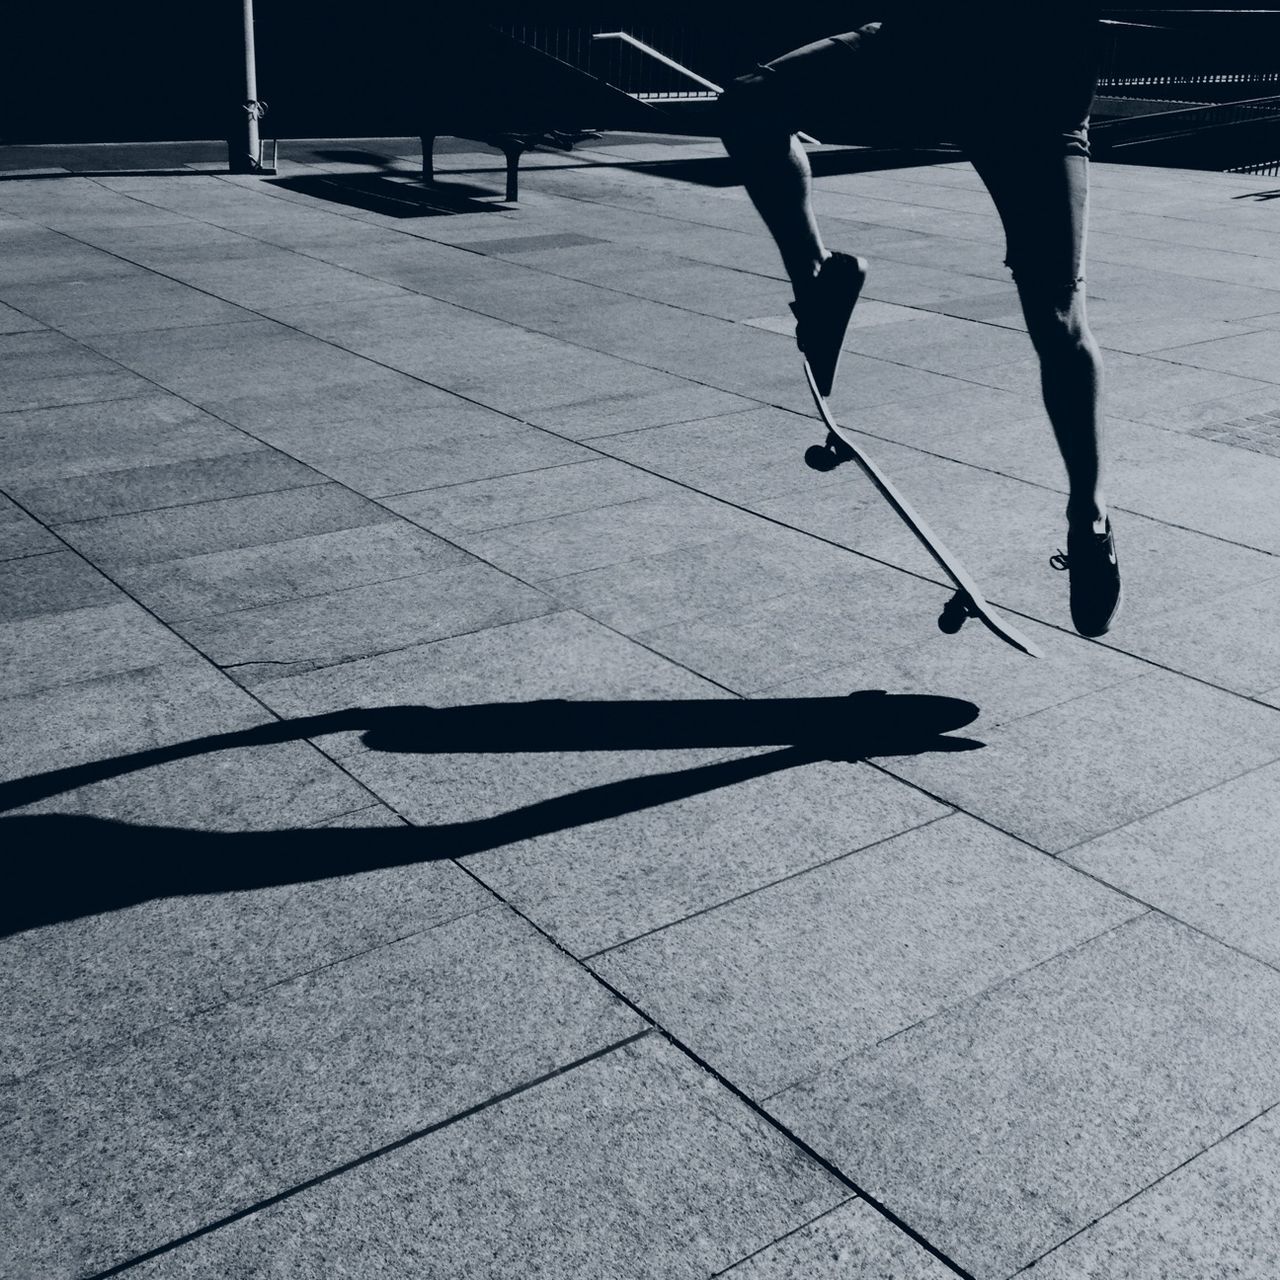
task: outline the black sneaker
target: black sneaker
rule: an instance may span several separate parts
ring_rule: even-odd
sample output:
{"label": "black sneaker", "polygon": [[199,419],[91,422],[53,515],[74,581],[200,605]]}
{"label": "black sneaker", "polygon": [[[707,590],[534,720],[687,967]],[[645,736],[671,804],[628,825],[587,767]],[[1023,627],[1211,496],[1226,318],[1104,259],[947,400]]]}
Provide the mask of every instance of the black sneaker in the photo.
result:
{"label": "black sneaker", "polygon": [[819,390],[824,397],[831,394],[841,354],[841,346],[867,273],[866,260],[842,253],[834,253],[823,262],[818,275],[791,307],[797,321],[796,340],[812,371]]}
{"label": "black sneaker", "polygon": [[1121,607],[1123,596],[1114,536],[1109,518],[1104,532],[1099,534],[1087,525],[1079,529],[1069,528],[1067,553],[1060,551],[1049,559],[1055,569],[1068,570],[1070,575],[1070,606],[1073,623],[1079,634],[1088,637],[1101,636],[1109,630]]}

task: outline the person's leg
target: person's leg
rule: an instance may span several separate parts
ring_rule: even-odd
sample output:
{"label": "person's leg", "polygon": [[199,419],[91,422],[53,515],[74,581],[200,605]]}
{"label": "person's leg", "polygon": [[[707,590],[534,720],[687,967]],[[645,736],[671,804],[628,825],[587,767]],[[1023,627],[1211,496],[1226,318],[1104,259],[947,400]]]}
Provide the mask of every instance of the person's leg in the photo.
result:
{"label": "person's leg", "polygon": [[1040,155],[1014,154],[995,159],[976,154],[973,162],[993,198],[1005,226],[1009,263],[1015,279],[1028,332],[1039,359],[1043,399],[1067,472],[1070,490],[1067,517],[1072,524],[1089,523],[1101,532],[1107,514],[1102,482],[1101,413],[1102,364],[1099,349],[1088,327],[1083,276],[1088,186],[1088,159],[1082,155],[1061,155],[1046,151]]}
{"label": "person's leg", "polygon": [[972,158],[1002,217],[1008,246],[1008,263],[1013,273],[1029,335],[1039,359],[1043,399],[1068,476],[1068,553],[1054,558],[1056,566],[1070,568],[1072,616],[1081,634],[1100,635],[1108,629],[1121,603],[1119,570],[1103,485],[1101,393],[1103,377],[1101,355],[1087,324],[1084,282],[1085,241],[1088,204],[1088,159],[1081,131],[1064,152],[1059,144],[1006,140],[1000,154],[978,152]]}
{"label": "person's leg", "polygon": [[811,199],[811,169],[805,152],[795,135],[808,106],[810,117],[805,123],[815,128],[812,116],[820,91],[830,98],[838,95],[841,81],[854,69],[848,50],[828,39],[800,48],[735,80],[722,94],[719,105],[722,141],[736,163],[742,184],[776,243],[798,298],[817,276],[824,261],[830,256],[822,240]]}
{"label": "person's leg", "polygon": [[810,164],[794,133],[802,125],[821,130],[824,124],[858,113],[854,102],[866,93],[867,50],[879,27],[874,23],[861,31],[822,40],[786,55],[736,80],[720,98],[721,129],[726,148],[738,165],[741,180],[776,243],[795,293],[796,338],[822,395],[831,393],[841,356],[843,339],[867,273],[863,259],[825,249],[812,207]]}

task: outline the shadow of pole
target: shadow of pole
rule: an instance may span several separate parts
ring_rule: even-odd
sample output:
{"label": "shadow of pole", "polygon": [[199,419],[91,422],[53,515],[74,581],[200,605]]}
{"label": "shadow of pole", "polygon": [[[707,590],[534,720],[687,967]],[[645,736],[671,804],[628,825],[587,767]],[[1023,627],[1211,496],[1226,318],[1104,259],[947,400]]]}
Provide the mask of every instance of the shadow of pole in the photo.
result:
{"label": "shadow of pole", "polygon": [[709,747],[757,749],[750,754],[686,769],[611,782],[476,820],[419,827],[214,832],[139,825],[87,816],[57,814],[21,815],[0,819],[0,836],[25,870],[0,908],[0,936],[162,897],[255,889],[336,877],[425,861],[458,858],[670,803],[817,761],[978,749],[981,743],[945,735],[977,718],[975,705],[956,699],[872,691],[841,698],[590,702],[551,701],[442,708],[414,707],[351,709],[197,739],[20,779],[0,786],[0,811],[35,803],[79,787],[179,759],[267,743],[294,741],[340,731],[361,731],[369,749],[410,753],[615,751]]}

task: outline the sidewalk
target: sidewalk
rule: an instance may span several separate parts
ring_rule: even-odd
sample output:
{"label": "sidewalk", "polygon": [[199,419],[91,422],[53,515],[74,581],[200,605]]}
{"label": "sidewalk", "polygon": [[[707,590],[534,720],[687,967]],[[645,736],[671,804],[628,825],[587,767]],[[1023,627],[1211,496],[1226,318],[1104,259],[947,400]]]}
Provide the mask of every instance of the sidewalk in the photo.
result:
{"label": "sidewalk", "polygon": [[795,352],[777,256],[739,189],[719,184],[716,145],[615,139],[591,150],[526,157],[519,206],[500,205],[501,158],[454,149],[425,193],[410,149],[310,151],[270,181],[186,167],[152,176],[0,175],[0,835],[20,876],[5,911],[0,1274],[24,1277],[654,1277],[1111,1280],[1274,1275],[1280,1241],[1280,478],[1280,209],[1276,179],[1096,166],[1090,244],[1090,316],[1107,356],[1113,503],[1128,604],[1104,642],[1076,637],[1050,556],[1064,541],[1064,486],[989,199],[963,164],[824,176],[817,187],[832,242],[872,258],[833,405],[1045,658],[1020,656],[974,622],[948,637],[934,623],[949,594],[938,571],[858,473],[806,469],[804,449],[821,440]]}

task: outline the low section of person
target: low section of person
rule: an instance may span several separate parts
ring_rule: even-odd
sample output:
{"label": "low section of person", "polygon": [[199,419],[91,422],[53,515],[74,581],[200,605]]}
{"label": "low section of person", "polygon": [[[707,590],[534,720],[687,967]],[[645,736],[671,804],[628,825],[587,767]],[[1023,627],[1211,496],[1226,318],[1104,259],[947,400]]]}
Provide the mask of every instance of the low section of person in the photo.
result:
{"label": "low section of person", "polygon": [[1088,117],[1096,79],[1099,8],[1060,0],[1010,0],[962,6],[942,0],[900,0],[882,21],[813,43],[756,68],[732,83],[720,100],[723,142],[739,168],[743,185],[776,242],[793,288],[798,342],[824,395],[833,389],[845,333],[868,271],[864,258],[826,248],[812,207],[810,166],[796,132],[894,145],[958,142],[985,184],[1003,223],[1010,267],[1039,364],[1043,399],[1069,478],[1067,549],[1050,560],[1069,572],[1072,622],[1083,636],[1102,636],[1116,620],[1122,596],[1117,554],[1102,483],[1099,350],[1087,324],[1083,286],[1088,195]]}

